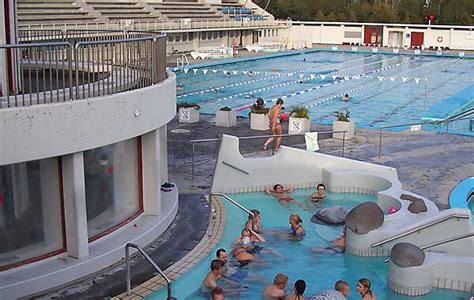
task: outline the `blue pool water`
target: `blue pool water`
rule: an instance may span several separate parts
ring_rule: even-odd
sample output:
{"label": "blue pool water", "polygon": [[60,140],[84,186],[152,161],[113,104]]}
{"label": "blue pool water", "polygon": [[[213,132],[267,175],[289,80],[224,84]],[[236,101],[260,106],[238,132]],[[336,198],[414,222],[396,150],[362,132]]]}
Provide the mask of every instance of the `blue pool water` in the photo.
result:
{"label": "blue pool water", "polygon": [[[328,245],[328,241],[339,236],[342,230],[341,226],[326,226],[310,223],[312,212],[303,210],[297,206],[290,205],[291,209],[300,215],[304,221],[303,225],[306,230],[306,237],[301,241],[293,241],[272,237],[264,232],[279,230],[285,232],[289,230],[288,219],[290,211],[286,209],[271,196],[261,193],[232,194],[231,197],[249,209],[259,209],[262,214],[262,223],[264,235],[268,242],[263,246],[272,248],[282,254],[284,258],[273,257],[269,254],[262,254],[261,260],[266,261],[265,265],[256,267],[251,265],[245,268],[249,272],[262,279],[242,282],[251,288],[240,294],[239,299],[260,299],[265,284],[271,283],[276,273],[283,272],[289,276],[289,287],[286,291],[290,292],[295,281],[301,278],[307,282],[307,289],[305,295],[309,296],[320,291],[332,288],[335,282],[340,279],[344,279],[350,284],[351,288],[349,299],[360,299],[355,290],[355,282],[362,277],[368,277],[372,282],[374,291],[379,299],[412,299],[412,297],[405,297],[394,293],[386,288],[386,278],[387,266],[384,262],[385,257],[373,258],[367,258],[357,257],[346,254],[313,254],[310,249],[317,246],[324,247]],[[229,252],[233,240],[239,236],[247,217],[243,212],[234,206],[226,205],[227,213],[225,230],[222,238],[210,255],[186,274],[179,278],[172,285],[173,295],[179,299],[207,299],[198,290],[209,269],[210,264],[218,248],[224,248]],[[335,194],[329,193],[323,203],[323,207],[341,205],[350,208],[364,201],[374,201],[376,197],[357,194]],[[438,289],[434,289],[431,294],[416,299],[469,299],[469,294]],[[312,190],[302,189],[291,193],[294,198],[304,202]],[[166,290],[161,291],[148,299],[166,299]]]}
{"label": "blue pool water", "polygon": [[[187,73],[183,71],[177,72],[177,83],[184,86],[183,90],[178,92],[178,102],[196,102],[200,104],[202,113],[215,113],[220,107],[227,106],[239,111],[240,116],[248,116],[248,108],[259,96],[267,101],[267,106],[272,105],[271,101],[282,97],[288,110],[293,105],[303,105],[309,107],[312,121],[319,124],[332,124],[334,111],[349,109],[358,127],[375,128],[392,125],[418,122],[422,121],[422,114],[432,106],[452,96],[474,84],[474,60],[453,58],[400,56],[378,54],[317,51],[309,53],[282,56],[195,68],[191,66]],[[474,135],[469,128],[469,120],[453,123],[450,132]],[[466,105],[474,105],[474,95],[466,95]],[[347,92],[350,96],[350,102],[341,102],[341,95]],[[243,74],[248,71],[253,71],[254,77]],[[431,126],[429,129],[442,130]],[[404,130],[408,128],[398,128],[395,130]]]}

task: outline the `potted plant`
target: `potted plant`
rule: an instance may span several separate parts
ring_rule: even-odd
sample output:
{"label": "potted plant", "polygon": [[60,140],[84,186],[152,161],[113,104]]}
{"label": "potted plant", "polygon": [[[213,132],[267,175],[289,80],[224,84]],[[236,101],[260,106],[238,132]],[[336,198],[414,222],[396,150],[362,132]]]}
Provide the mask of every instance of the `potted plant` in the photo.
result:
{"label": "potted plant", "polygon": [[[336,119],[333,123],[333,131],[346,131],[345,135],[345,139],[350,139],[354,137],[354,130],[355,126],[354,122],[350,118],[350,111],[346,109],[345,112],[337,111],[333,114],[336,118]],[[343,139],[344,134],[342,132],[340,133],[333,133],[333,138]]]}
{"label": "potted plant", "polygon": [[269,128],[269,121],[268,116],[269,108],[265,108],[264,102],[262,98],[257,98],[257,100],[252,106],[250,112],[250,128],[254,130],[268,130]]}
{"label": "potted plant", "polygon": [[303,106],[294,106],[290,114],[289,120],[288,133],[290,134],[294,134],[305,133],[310,131],[310,120],[309,111],[307,107]]}
{"label": "potted plant", "polygon": [[216,126],[223,127],[231,127],[236,125],[236,114],[230,107],[226,106],[225,107],[221,107],[216,113]]}
{"label": "potted plant", "polygon": [[177,107],[179,118],[179,122],[186,123],[191,123],[198,122],[199,120],[199,111],[200,107],[198,104],[190,102],[180,102],[182,103],[177,103]]}

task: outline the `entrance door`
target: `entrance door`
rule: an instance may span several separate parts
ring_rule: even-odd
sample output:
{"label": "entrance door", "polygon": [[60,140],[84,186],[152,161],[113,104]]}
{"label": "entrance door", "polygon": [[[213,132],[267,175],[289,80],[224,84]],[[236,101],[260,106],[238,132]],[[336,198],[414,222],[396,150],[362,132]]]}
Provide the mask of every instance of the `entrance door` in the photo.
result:
{"label": "entrance door", "polygon": [[257,44],[258,42],[258,33],[257,31],[253,31],[252,40],[252,44]]}
{"label": "entrance door", "polygon": [[411,48],[421,47],[423,45],[424,33],[422,32],[411,32]]}

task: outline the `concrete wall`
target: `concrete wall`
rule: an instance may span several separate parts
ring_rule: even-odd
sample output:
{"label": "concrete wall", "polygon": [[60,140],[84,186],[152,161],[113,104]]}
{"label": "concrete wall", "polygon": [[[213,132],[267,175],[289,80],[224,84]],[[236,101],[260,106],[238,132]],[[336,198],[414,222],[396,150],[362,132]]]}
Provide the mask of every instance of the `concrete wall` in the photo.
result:
{"label": "concrete wall", "polygon": [[2,123],[0,134],[0,165],[64,155],[111,144],[147,133],[166,124],[176,115],[176,79],[174,74],[170,74],[168,79],[158,84],[149,87],[102,97],[51,104],[35,105],[28,107],[10,108],[0,109],[0,119]]}
{"label": "concrete wall", "polygon": [[[449,47],[449,49],[468,50],[474,50],[474,32],[472,26],[431,26],[404,24],[382,24],[335,22],[293,22],[293,26],[287,31],[280,31],[281,37],[287,39],[291,42],[309,39],[314,43],[319,44],[324,44],[363,43],[364,27],[369,25],[383,28],[383,33],[382,42],[383,46],[396,46],[391,38],[390,32],[401,32],[403,35],[399,45],[401,47],[410,47],[410,37],[412,32],[424,32],[424,44],[425,48]],[[360,38],[357,36],[360,31]]]}

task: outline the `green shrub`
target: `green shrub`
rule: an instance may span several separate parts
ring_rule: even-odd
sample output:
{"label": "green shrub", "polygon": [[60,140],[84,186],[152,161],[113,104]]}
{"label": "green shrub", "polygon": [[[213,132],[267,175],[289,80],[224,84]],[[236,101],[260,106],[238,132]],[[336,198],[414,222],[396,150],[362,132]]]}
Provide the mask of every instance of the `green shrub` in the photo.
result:
{"label": "green shrub", "polygon": [[223,106],[225,107],[222,107],[218,110],[223,111],[231,111],[233,110],[229,107],[227,106]]}
{"label": "green shrub", "polygon": [[304,106],[294,106],[292,108],[290,116],[294,118],[299,118],[310,119],[309,112],[308,108]]}
{"label": "green shrub", "polygon": [[266,107],[260,108],[251,107],[250,113],[251,111],[251,113],[260,114],[268,114],[269,110],[269,108],[264,108]]}
{"label": "green shrub", "polygon": [[179,102],[181,103],[177,103],[177,110],[179,110],[181,108],[194,108],[198,110],[200,109],[200,106],[197,104],[193,102]]}
{"label": "green shrub", "polygon": [[338,111],[334,112],[334,116],[336,117],[338,121],[346,122],[350,122],[350,111],[346,109],[345,108],[345,112]]}

